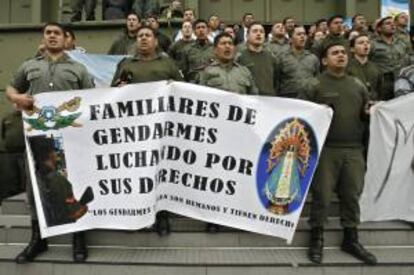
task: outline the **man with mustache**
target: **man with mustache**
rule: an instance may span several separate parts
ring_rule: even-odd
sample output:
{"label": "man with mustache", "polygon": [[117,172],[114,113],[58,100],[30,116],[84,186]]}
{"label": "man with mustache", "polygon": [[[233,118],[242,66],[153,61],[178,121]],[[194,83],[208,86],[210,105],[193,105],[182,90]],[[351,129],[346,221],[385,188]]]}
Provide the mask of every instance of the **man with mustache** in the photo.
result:
{"label": "man with mustache", "polygon": [[312,203],[309,223],[311,227],[310,246],[308,252],[309,260],[320,265],[323,259],[323,227],[328,214],[333,191],[336,190],[339,198],[341,212],[340,216],[341,224],[344,229],[344,235],[341,250],[372,266],[377,263],[376,257],[362,246],[358,239],[357,227],[360,221],[359,197],[363,187],[365,170],[364,149],[364,126],[369,113],[368,93],[362,82],[356,78],[346,74],[346,69],[348,62],[347,50],[341,42],[333,42],[328,44],[322,53],[322,62],[327,70],[318,77],[318,82],[312,88],[301,93],[300,98],[305,99],[332,107],[334,111],[332,122],[323,148],[320,157],[318,166],[314,176],[311,188],[312,196]]}
{"label": "man with mustache", "polygon": [[200,73],[200,80],[199,84],[224,90],[240,94],[257,94],[257,89],[254,83],[253,78],[250,72],[246,67],[242,66],[234,61],[235,57],[235,47],[233,38],[230,34],[222,33],[217,36],[214,41],[214,50],[215,60]]}
{"label": "man with mustache", "polygon": [[[64,91],[94,88],[94,84],[86,69],[83,65],[72,60],[64,53],[65,47],[65,34],[64,29],[59,23],[47,23],[43,29],[43,43],[45,46],[45,51],[43,55],[38,56],[23,63],[16,73],[10,84],[6,89],[6,96],[11,103],[15,106],[17,110],[32,110],[34,103],[33,95],[38,93],[52,91]],[[28,245],[16,258],[16,263],[24,263],[32,261],[36,256],[48,249],[47,239],[41,239],[39,227],[30,180],[28,180],[27,192],[29,204],[31,208],[31,213],[32,234],[31,239]],[[87,251],[83,232],[74,234],[73,243],[73,257],[76,262],[82,262],[86,260],[87,256]]]}
{"label": "man with mustache", "polygon": [[[133,57],[126,58],[120,61],[118,65],[111,84],[112,87],[135,83],[140,83],[165,80],[171,80],[182,81],[183,78],[179,70],[172,59],[157,51],[158,42],[155,31],[150,26],[143,26],[138,29],[136,45],[137,49],[137,54]],[[168,217],[168,212],[158,212],[156,218],[155,229],[160,236],[164,236],[170,234],[170,225]]]}
{"label": "man with mustache", "polygon": [[137,54],[133,57],[126,58],[120,61],[117,67],[117,69],[114,75],[111,86],[121,86],[126,84],[147,82],[165,80],[174,80],[181,81],[182,77],[172,58],[167,57],[161,53],[157,52],[158,40],[157,40],[155,31],[149,26],[143,26],[138,29],[136,42]]}

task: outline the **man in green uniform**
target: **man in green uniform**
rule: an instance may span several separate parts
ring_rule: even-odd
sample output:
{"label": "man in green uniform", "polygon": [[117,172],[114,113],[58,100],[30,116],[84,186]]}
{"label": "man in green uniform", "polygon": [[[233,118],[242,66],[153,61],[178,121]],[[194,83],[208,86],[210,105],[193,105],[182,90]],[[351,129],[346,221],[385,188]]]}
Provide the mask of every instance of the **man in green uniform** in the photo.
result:
{"label": "man in green uniform", "polygon": [[137,41],[136,45],[137,49],[137,54],[133,57],[126,58],[120,61],[117,67],[117,69],[114,75],[111,86],[118,86],[133,83],[139,83],[164,80],[174,80],[181,81],[182,77],[173,60],[157,52],[156,49],[158,42],[155,36],[155,33],[153,29],[147,26],[142,26],[137,33]]}
{"label": "man in green uniform", "polygon": [[277,72],[278,80],[277,95],[287,97],[296,98],[301,90],[308,88],[312,79],[318,75],[320,70],[320,64],[318,59],[316,56],[305,49],[306,41],[306,32],[304,26],[295,26],[292,32],[291,39],[291,45],[289,49],[282,54],[278,56],[277,63]]}
{"label": "man in green uniform", "polygon": [[137,31],[140,26],[140,17],[135,13],[132,12],[127,15],[126,20],[126,29],[112,44],[108,52],[109,55],[134,55],[136,50],[136,45],[135,47],[136,39],[136,35]]}
{"label": "man in green uniform", "polygon": [[368,264],[376,264],[376,257],[368,251],[359,243],[357,229],[360,219],[359,197],[364,183],[365,164],[363,152],[364,121],[368,115],[368,93],[364,85],[356,78],[346,75],[346,68],[348,61],[346,48],[340,43],[333,43],[327,46],[323,53],[322,63],[326,67],[326,71],[318,77],[318,81],[313,88],[303,92],[300,97],[314,102],[331,106],[334,110],[333,118],[318,164],[311,187],[313,198],[309,222],[311,227],[310,247],[308,253],[309,258],[312,262],[321,263],[323,256],[323,227],[328,214],[333,191],[337,191],[340,202],[340,218],[344,231],[344,236],[341,249]]}
{"label": "man in green uniform", "polygon": [[[250,94],[252,95],[259,94],[250,71],[245,67],[235,62],[235,44],[233,37],[227,33],[221,33],[214,39],[214,54],[215,58],[213,62],[205,68],[200,74],[200,85],[216,88],[240,94]],[[220,231],[220,226],[212,223],[207,223],[206,230],[208,232],[216,232]]]}
{"label": "man in green uniform", "polygon": [[249,69],[253,76],[255,83],[259,90],[259,95],[272,96],[276,96],[277,78],[277,63],[276,58],[268,51],[264,48],[265,38],[265,31],[263,26],[259,23],[252,23],[248,29],[247,38],[247,48],[240,51],[237,58],[237,62]]}
{"label": "man in green uniform", "polygon": [[169,48],[171,44],[172,43],[170,38],[164,34],[159,30],[159,24],[158,17],[155,15],[150,15],[147,19],[146,21],[149,26],[150,27],[154,30],[158,43],[158,51],[164,52],[167,53]]}
{"label": "man in green uniform", "polygon": [[370,60],[376,64],[383,76],[384,81],[382,90],[379,93],[379,100],[388,100],[394,98],[394,82],[396,79],[400,70],[409,64],[409,48],[406,43],[395,36],[395,25],[392,17],[384,17],[377,23],[377,31],[378,35],[372,42],[372,48],[370,54]]}
{"label": "man in green uniform", "polygon": [[186,50],[184,55],[183,70],[186,80],[193,83],[197,83],[199,80],[199,72],[203,70],[211,61],[214,57],[212,47],[208,40],[208,26],[206,21],[202,19],[198,19],[193,23],[193,27],[196,37],[196,41],[191,45]]}
{"label": "man in green uniform", "polygon": [[394,21],[396,28],[396,36],[407,44],[407,45],[411,50],[412,46],[411,45],[410,34],[408,30],[409,17],[407,13],[403,12],[401,12],[394,17]]}
{"label": "man in green uniform", "polygon": [[[46,50],[45,54],[29,60],[23,63],[18,70],[10,84],[6,90],[6,95],[9,101],[19,110],[29,110],[33,107],[34,101],[32,95],[43,92],[54,91],[63,91],[94,88],[93,82],[84,66],[70,59],[64,52],[65,41],[64,30],[62,26],[56,23],[47,23],[43,29],[43,39]],[[28,261],[32,261],[38,254],[47,250],[47,241],[41,239],[39,227],[36,212],[34,206],[34,201],[31,186],[28,186],[27,192],[31,208],[32,228],[32,237],[30,243],[16,258],[16,263],[24,263]],[[87,254],[83,232],[74,234],[73,251],[74,260],[80,262],[85,261]]]}
{"label": "man in green uniform", "polygon": [[249,70],[245,67],[235,62],[235,45],[232,36],[226,33],[222,33],[215,38],[214,45],[214,50],[215,60],[200,73],[200,80],[199,84],[224,90],[240,94],[257,94],[257,89],[254,83],[253,78]]}
{"label": "man in green uniform", "polygon": [[286,35],[286,31],[284,25],[280,22],[276,22],[272,27],[271,38],[270,36],[270,41],[266,43],[266,47],[273,55],[277,57],[278,56],[282,53],[289,49],[289,39],[287,39]]}
{"label": "man in green uniform", "polygon": [[328,19],[328,24],[329,34],[323,39],[319,41],[314,43],[311,50],[318,58],[322,58],[322,53],[324,49],[328,45],[332,43],[341,43],[346,46],[347,50],[348,48],[349,43],[347,40],[343,35],[343,17],[340,15],[334,15]]}
{"label": "man in green uniform", "polygon": [[[182,81],[183,79],[181,74],[173,60],[156,51],[158,43],[154,30],[147,26],[142,26],[137,33],[137,41],[136,45],[137,49],[137,53],[134,57],[126,58],[120,61],[112,81],[111,86],[120,86],[132,83],[139,83],[166,80],[171,80]],[[170,226],[167,212],[159,212],[156,218],[155,228],[160,237],[170,233]]]}
{"label": "man in green uniform", "polygon": [[170,48],[168,53],[170,57],[174,60],[178,68],[183,71],[184,69],[184,54],[188,46],[192,44],[194,41],[192,37],[193,36],[193,32],[192,23],[188,21],[184,21],[182,24],[181,33],[182,38],[176,42],[172,44]]}
{"label": "man in green uniform", "polygon": [[352,56],[349,61],[347,69],[348,74],[357,78],[364,84],[368,91],[370,100],[378,100],[378,95],[382,89],[382,81],[383,83],[382,75],[379,70],[377,66],[372,62],[368,60],[368,58],[371,48],[371,43],[368,34],[361,34],[351,40],[350,45]]}

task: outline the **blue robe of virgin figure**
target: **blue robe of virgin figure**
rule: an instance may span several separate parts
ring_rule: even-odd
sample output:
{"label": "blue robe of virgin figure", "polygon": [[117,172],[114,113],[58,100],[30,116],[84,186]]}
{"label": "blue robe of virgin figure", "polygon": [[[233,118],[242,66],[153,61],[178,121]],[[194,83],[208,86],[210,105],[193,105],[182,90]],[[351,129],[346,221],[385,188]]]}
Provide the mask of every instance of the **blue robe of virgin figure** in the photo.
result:
{"label": "blue robe of virgin figure", "polygon": [[279,157],[280,161],[273,167],[270,175],[266,182],[264,190],[266,196],[272,205],[285,206],[289,204],[293,201],[300,201],[301,199],[300,176],[299,165],[296,153],[293,148],[289,148],[283,155]]}

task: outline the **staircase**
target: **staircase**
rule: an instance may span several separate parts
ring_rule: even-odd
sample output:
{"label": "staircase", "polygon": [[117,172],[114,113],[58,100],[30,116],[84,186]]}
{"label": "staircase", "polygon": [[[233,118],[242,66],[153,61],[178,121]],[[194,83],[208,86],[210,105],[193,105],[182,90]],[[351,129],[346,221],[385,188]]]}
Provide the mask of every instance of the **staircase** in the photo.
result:
{"label": "staircase", "polygon": [[205,223],[172,214],[172,232],[170,236],[160,237],[150,229],[145,229],[138,232],[97,230],[88,232],[89,258],[85,264],[74,264],[72,260],[70,235],[50,238],[48,251],[37,258],[34,263],[19,265],[14,264],[14,258],[24,247],[30,237],[30,218],[24,202],[25,195],[21,194],[3,201],[0,217],[0,275],[25,274],[35,275],[86,274],[127,274],[176,275],[199,274],[207,275],[224,274],[252,274],[256,275],[277,274],[291,275],[296,274],[319,275],[333,274],[337,275],[346,274],[366,275],[371,274],[399,274],[410,275],[414,274],[414,232],[409,224],[402,222],[365,223],[360,226],[360,241],[379,258],[378,266],[368,266],[341,251],[339,247],[342,240],[342,231],[338,217],[339,209],[337,199],[332,204],[330,217],[325,229],[325,247],[324,262],[321,266],[311,263],[307,258],[307,247],[309,235],[309,228],[306,222],[309,209],[309,198],[306,205],[291,247],[280,239],[246,232],[231,228],[225,228],[219,233],[204,233]]}

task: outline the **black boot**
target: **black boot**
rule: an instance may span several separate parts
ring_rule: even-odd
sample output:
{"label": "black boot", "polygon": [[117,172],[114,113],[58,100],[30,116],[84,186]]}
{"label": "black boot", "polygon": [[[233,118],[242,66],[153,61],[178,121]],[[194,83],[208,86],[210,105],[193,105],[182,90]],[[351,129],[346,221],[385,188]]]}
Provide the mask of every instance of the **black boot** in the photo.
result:
{"label": "black boot", "polygon": [[80,263],[85,262],[88,256],[88,253],[85,241],[85,233],[83,232],[73,233],[73,258],[74,262]]}
{"label": "black boot", "polygon": [[373,265],[377,264],[377,261],[376,256],[369,252],[359,243],[358,238],[358,233],[356,228],[345,228],[344,231],[344,237],[341,248],[342,250],[343,251],[353,256],[367,264]]}
{"label": "black boot", "polygon": [[168,213],[164,211],[157,213],[156,217],[155,228],[155,229],[159,236],[165,236],[170,234],[170,224],[169,220]]}
{"label": "black boot", "polygon": [[32,233],[31,239],[30,241],[26,248],[15,258],[16,263],[21,264],[33,261],[33,259],[41,253],[47,251],[48,247],[46,239],[41,239],[40,231],[38,223],[38,221],[32,220],[31,225],[32,223],[32,229],[31,227]]}
{"label": "black boot", "polygon": [[323,234],[323,228],[321,227],[316,227],[311,229],[310,244],[309,243],[308,257],[310,261],[317,264],[321,264],[323,259],[323,247],[324,243]]}
{"label": "black boot", "polygon": [[217,233],[221,231],[221,226],[217,224],[211,223],[207,223],[206,226],[206,232],[213,233]]}

